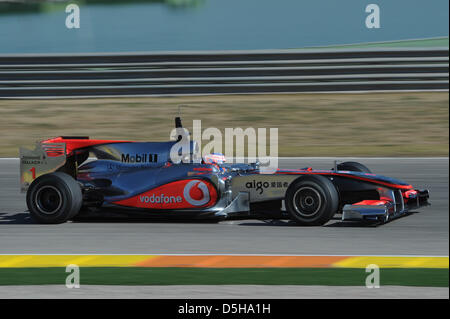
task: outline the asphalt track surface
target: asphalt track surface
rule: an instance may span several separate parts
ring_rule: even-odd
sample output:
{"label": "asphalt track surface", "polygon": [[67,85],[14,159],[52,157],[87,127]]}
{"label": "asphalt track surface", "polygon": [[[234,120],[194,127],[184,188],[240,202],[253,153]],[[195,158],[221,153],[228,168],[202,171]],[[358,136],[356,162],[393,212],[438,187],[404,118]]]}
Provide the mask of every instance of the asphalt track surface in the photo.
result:
{"label": "asphalt track surface", "polygon": [[[448,158],[397,158],[374,158],[372,159],[355,159],[370,167],[373,172],[402,179],[420,188],[429,188],[432,206],[423,208],[419,211],[377,227],[358,224],[333,219],[325,227],[297,227],[286,221],[236,220],[216,223],[157,222],[153,221],[137,222],[130,220],[115,222],[105,219],[98,221],[69,222],[61,225],[42,225],[34,224],[26,211],[25,196],[19,192],[18,159],[0,159],[0,254],[246,254],[381,255],[424,255],[449,256],[449,214],[448,193],[449,163]],[[308,166],[325,169],[333,166],[332,159],[290,158],[281,160],[280,168],[300,168]]]}
{"label": "asphalt track surface", "polygon": [[[6,299],[15,298],[28,299],[67,298],[71,299],[100,298],[107,298],[112,299],[116,298],[131,299],[139,298],[164,299],[184,299],[188,298],[215,299],[255,298],[262,299],[268,298],[273,299],[349,299],[392,299],[396,298],[415,299],[434,299],[449,298],[449,292],[448,287],[420,287],[386,286],[369,289],[363,286],[308,286],[286,285],[279,286],[249,285],[192,285],[146,286],[80,285],[80,288],[69,289],[62,285],[28,286],[0,286],[0,296]],[[180,304],[184,305],[185,301]]]}

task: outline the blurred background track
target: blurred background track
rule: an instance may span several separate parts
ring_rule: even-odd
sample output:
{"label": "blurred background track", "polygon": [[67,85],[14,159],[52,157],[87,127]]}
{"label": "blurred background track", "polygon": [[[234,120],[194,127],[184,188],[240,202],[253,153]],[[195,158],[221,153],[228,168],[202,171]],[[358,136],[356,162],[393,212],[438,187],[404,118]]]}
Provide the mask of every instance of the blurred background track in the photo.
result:
{"label": "blurred background track", "polygon": [[328,92],[339,92],[427,90],[449,90],[448,71],[448,48],[410,48],[406,49],[382,48],[380,49],[326,49],[231,51],[138,53],[109,54],[31,55],[0,55],[0,98],[52,98],[75,97],[137,96],[196,94],[267,93]]}

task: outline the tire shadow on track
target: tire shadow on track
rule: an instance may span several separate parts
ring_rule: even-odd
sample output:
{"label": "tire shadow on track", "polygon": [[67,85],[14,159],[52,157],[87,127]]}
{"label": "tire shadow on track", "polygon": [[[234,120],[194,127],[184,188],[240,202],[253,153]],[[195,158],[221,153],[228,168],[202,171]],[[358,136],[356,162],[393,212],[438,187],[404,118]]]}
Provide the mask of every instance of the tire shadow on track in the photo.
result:
{"label": "tire shadow on track", "polygon": [[15,224],[19,225],[30,224],[35,224],[35,223],[31,218],[28,212],[22,212],[20,213],[0,213],[0,225],[7,224]]}

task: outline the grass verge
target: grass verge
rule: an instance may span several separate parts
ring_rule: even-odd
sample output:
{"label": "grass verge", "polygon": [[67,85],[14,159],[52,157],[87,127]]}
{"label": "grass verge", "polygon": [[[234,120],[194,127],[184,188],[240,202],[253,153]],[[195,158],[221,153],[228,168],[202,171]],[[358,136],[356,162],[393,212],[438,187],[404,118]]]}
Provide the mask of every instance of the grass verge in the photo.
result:
{"label": "grass verge", "polygon": [[[80,284],[91,285],[223,285],[227,284],[238,285],[242,284],[265,285],[326,285],[349,286],[364,286],[367,275],[365,269],[345,268],[248,268],[149,268],[142,267],[102,268],[82,267],[80,271]],[[386,268],[380,270],[380,285],[387,285],[442,287],[448,287],[449,281],[449,274],[448,269],[398,269]],[[64,284],[68,273],[62,268],[0,268],[0,285],[27,285]]]}
{"label": "grass verge", "polygon": [[[166,141],[173,126],[173,119],[178,113],[178,106],[183,104],[182,113],[185,126],[191,130],[193,119],[202,119],[202,130],[211,127],[218,128],[224,136],[225,128],[278,128],[278,156],[449,156],[449,92],[405,92],[401,93],[334,94],[278,94],[166,97],[114,98],[46,100],[0,100],[0,157],[17,157],[19,145],[32,147],[36,140],[62,135],[88,135],[92,138],[121,139],[144,141]],[[210,140],[203,140],[204,147]]]}

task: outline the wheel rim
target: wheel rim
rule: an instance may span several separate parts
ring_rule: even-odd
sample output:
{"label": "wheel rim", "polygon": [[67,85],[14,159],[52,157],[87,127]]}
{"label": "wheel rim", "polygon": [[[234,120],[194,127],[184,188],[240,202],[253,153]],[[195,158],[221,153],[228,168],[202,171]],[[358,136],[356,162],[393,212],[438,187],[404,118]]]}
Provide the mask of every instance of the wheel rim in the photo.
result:
{"label": "wheel rim", "polygon": [[60,191],[56,187],[49,185],[40,188],[36,193],[35,198],[35,202],[37,207],[41,213],[48,215],[54,214],[56,212],[61,208],[62,204],[62,196]]}
{"label": "wheel rim", "polygon": [[306,187],[306,186],[298,189],[295,193],[293,199],[294,208],[297,213],[301,216],[310,218],[317,214],[321,207],[322,203],[322,199],[319,192],[315,189],[311,187]]}

